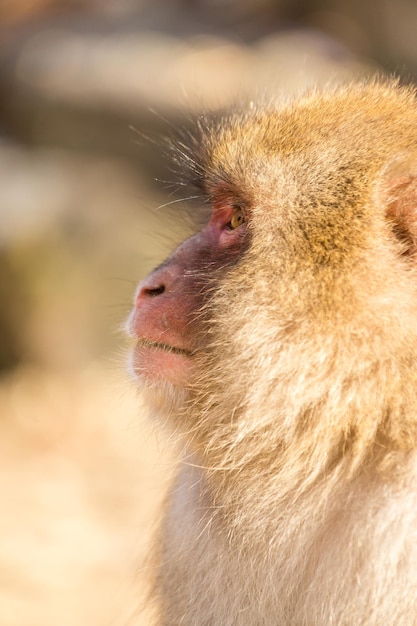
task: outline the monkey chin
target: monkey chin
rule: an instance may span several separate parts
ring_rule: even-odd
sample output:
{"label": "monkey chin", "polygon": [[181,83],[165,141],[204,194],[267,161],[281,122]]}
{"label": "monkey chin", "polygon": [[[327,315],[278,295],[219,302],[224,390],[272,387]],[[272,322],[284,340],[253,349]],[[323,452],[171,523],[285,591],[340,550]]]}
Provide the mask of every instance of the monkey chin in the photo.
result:
{"label": "monkey chin", "polygon": [[145,341],[137,341],[134,346],[129,359],[129,369],[132,376],[138,384],[146,403],[152,411],[165,416],[177,413],[185,403],[188,397],[187,389],[193,369],[191,356],[188,351],[170,347],[164,344]]}

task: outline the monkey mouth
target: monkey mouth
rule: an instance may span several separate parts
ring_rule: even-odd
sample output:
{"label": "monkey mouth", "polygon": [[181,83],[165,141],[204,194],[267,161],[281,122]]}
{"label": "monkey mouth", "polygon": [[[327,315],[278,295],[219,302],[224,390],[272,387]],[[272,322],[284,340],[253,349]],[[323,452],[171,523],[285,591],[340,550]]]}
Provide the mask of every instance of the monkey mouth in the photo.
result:
{"label": "monkey mouth", "polygon": [[139,339],[135,341],[135,345],[139,347],[152,348],[159,349],[176,354],[185,356],[190,357],[192,356],[192,351],[182,348],[159,342],[157,342],[145,339]]}

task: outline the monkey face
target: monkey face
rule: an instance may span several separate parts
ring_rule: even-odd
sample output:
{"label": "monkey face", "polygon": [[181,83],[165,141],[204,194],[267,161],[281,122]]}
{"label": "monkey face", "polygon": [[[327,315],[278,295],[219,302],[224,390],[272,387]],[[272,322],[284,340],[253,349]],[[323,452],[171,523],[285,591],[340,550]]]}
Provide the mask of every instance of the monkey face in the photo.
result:
{"label": "monkey face", "polygon": [[[200,124],[188,150],[181,142],[176,148],[189,180],[212,206],[212,217],[200,232],[187,240],[139,285],[127,327],[134,344],[131,362],[132,373],[150,387],[169,382],[177,388],[190,389],[200,398],[212,395],[210,384],[224,387],[229,398],[233,388],[241,403],[242,390],[251,388],[253,364],[268,368],[263,378],[269,380],[276,395],[283,381],[292,380],[293,361],[306,363],[314,371],[313,363],[332,362],[323,358],[324,348],[352,353],[352,362],[356,362],[359,343],[372,356],[391,319],[393,326],[399,326],[400,306],[407,307],[414,297],[415,225],[416,180],[413,156],[416,152],[414,104],[407,92],[397,98],[371,86],[369,98],[357,100],[342,90],[329,96],[307,96],[298,104],[227,117],[216,123]],[[393,112],[402,107],[410,113],[398,117],[395,134],[392,130]],[[405,157],[405,166],[386,169],[399,153]],[[304,351],[310,343],[314,346],[305,358]],[[286,353],[296,356],[285,361]]]}
{"label": "monkey face", "polygon": [[247,217],[242,209],[234,204],[232,197],[215,202],[211,218],[202,231],[188,239],[164,262],[139,284],[135,297],[134,306],[127,324],[128,333],[134,340],[132,367],[135,376],[149,383],[167,381],[181,387],[186,386],[192,379],[194,358],[204,341],[205,329],[204,324],[205,306],[209,298],[211,281],[237,260],[242,252],[247,232]]}

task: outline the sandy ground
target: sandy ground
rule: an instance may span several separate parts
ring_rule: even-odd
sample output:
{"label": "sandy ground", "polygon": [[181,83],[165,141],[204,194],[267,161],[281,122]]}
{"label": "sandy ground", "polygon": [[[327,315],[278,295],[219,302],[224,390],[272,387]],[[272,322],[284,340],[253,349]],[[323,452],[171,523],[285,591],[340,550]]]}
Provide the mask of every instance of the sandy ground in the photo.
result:
{"label": "sandy ground", "polygon": [[149,572],[144,563],[159,504],[172,465],[168,458],[166,446],[150,428],[140,410],[140,401],[131,384],[106,366],[92,364],[85,371],[75,374],[59,374],[26,368],[1,382],[0,393],[0,626],[9,626],[147,626],[152,623],[151,616],[139,608]]}

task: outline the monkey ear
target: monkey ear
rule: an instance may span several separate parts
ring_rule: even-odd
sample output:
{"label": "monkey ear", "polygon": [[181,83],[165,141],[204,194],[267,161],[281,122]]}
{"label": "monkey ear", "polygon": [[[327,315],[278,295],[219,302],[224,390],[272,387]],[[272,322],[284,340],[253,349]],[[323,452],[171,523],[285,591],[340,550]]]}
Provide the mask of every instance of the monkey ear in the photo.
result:
{"label": "monkey ear", "polygon": [[394,234],[402,246],[402,256],[417,259],[417,154],[415,158],[405,157],[397,158],[387,166],[384,169],[378,195],[383,201],[387,218]]}

